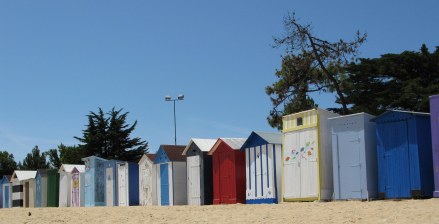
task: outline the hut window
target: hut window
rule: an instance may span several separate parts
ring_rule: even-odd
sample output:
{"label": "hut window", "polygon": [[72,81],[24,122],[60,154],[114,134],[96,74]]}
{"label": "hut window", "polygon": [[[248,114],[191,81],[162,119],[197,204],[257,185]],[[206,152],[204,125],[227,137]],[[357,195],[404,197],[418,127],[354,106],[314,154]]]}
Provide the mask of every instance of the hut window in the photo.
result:
{"label": "hut window", "polygon": [[300,117],[298,118],[297,119],[297,126],[302,126],[303,124],[303,119],[304,118]]}

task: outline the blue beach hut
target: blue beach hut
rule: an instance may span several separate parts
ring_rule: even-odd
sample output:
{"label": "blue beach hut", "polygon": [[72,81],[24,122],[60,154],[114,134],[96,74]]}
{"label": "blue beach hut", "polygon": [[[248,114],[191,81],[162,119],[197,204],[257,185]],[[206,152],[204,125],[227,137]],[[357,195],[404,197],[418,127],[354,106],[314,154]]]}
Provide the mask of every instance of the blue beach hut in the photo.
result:
{"label": "blue beach hut", "polygon": [[0,182],[0,189],[1,205],[2,208],[10,208],[12,203],[12,199],[11,194],[12,194],[11,189],[11,182],[10,184],[11,175],[4,175]]}
{"label": "blue beach hut", "polygon": [[171,205],[183,205],[187,204],[187,184],[186,161],[186,156],[182,154],[186,146],[170,145],[161,145],[159,149],[156,154],[154,162],[157,166],[156,173],[157,171],[157,195],[158,205]]}
{"label": "blue beach hut", "polygon": [[36,179],[36,207],[47,207],[47,169],[39,169],[37,170]]}
{"label": "blue beach hut", "polygon": [[371,120],[377,123],[376,124],[377,157],[378,161],[378,189],[380,198],[408,198],[431,197],[434,188],[433,179],[432,150],[431,142],[430,115],[427,113],[423,113],[404,111],[392,110],[384,113]]}
{"label": "blue beach hut", "polygon": [[281,197],[282,165],[282,137],[281,133],[252,132],[241,148],[241,150],[245,151],[246,169],[246,203],[249,204],[274,203],[278,203]]}
{"label": "blue beach hut", "polygon": [[107,160],[99,157],[93,156],[89,156],[91,157],[86,157],[81,159],[85,165],[84,195],[85,202],[84,203],[86,207],[105,206],[105,168],[104,164]]}

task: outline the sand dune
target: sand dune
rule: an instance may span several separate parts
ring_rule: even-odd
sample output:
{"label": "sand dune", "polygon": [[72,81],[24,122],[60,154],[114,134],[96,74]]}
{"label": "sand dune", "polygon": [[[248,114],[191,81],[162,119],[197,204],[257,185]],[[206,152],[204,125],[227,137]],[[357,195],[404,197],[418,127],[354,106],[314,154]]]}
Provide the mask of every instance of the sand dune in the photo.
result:
{"label": "sand dune", "polygon": [[439,223],[439,199],[422,200],[383,201],[361,202],[356,201],[330,202],[307,202],[285,203],[274,205],[239,205],[201,206],[186,206],[164,207],[153,206],[149,207],[106,207],[84,208],[24,208],[0,209],[0,223],[128,223],[294,223],[421,223]]}

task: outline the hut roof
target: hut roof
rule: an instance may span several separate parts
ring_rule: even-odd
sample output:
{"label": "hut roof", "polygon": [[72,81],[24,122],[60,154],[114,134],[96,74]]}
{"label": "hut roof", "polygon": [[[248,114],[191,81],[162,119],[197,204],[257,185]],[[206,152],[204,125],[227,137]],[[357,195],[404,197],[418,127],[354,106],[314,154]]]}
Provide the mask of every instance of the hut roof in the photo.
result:
{"label": "hut roof", "polygon": [[30,179],[34,179],[36,176],[37,171],[33,171],[25,170],[27,171],[20,170],[16,170],[12,175],[10,181],[15,178],[16,178],[20,181],[28,180]]}
{"label": "hut roof", "polygon": [[160,148],[164,150],[170,161],[186,161],[186,156],[182,155],[183,152],[185,148],[185,146],[179,145],[161,145]]}
{"label": "hut roof", "polygon": [[241,149],[245,149],[246,148],[251,147],[255,144],[261,145],[262,144],[282,144],[282,137],[281,133],[277,133],[259,132],[252,132],[248,138],[242,146]]}
{"label": "hut roof", "polygon": [[187,149],[188,151],[192,144],[195,144],[201,151],[206,152],[210,151],[210,150],[213,146],[217,140],[218,139],[206,139],[196,138],[192,138],[189,143],[185,148],[182,154],[185,155],[186,155]]}
{"label": "hut roof", "polygon": [[222,142],[229,146],[231,149],[236,150],[240,150],[243,144],[245,143],[246,139],[247,138],[219,138],[214,145],[210,150],[208,154],[211,155],[214,153],[214,152]]}
{"label": "hut roof", "polygon": [[58,172],[64,172],[71,173],[75,167],[76,167],[79,172],[81,173],[85,172],[85,165],[73,164],[62,164],[61,167],[60,167]]}
{"label": "hut roof", "polygon": [[156,154],[144,154],[140,160],[139,159],[139,164],[142,164],[145,159],[148,158],[149,160],[153,162],[155,160],[156,156]]}

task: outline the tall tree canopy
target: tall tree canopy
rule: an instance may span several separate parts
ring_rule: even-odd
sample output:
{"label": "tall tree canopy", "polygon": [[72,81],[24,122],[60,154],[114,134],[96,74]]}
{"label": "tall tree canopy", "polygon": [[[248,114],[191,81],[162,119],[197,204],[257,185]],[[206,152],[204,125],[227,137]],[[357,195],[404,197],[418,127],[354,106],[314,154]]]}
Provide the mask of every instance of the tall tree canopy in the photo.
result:
{"label": "tall tree canopy", "polygon": [[351,112],[366,112],[377,115],[388,109],[398,109],[425,112],[429,112],[429,95],[439,94],[439,47],[431,54],[426,46],[423,44],[419,52],[405,51],[399,54],[384,54],[380,58],[368,59],[360,59],[359,64],[352,63],[346,68],[347,74],[345,93],[347,102],[352,105]]}
{"label": "tall tree canopy", "polygon": [[46,157],[44,153],[41,153],[37,145],[32,150],[32,152],[27,154],[22,163],[19,163],[19,167],[17,167],[21,170],[31,170],[44,169],[49,168],[49,164],[46,160]]}
{"label": "tall tree canopy", "polygon": [[0,178],[2,178],[4,174],[5,175],[11,175],[17,168],[17,164],[12,153],[10,154],[6,151],[0,151]]}
{"label": "tall tree canopy", "polygon": [[[270,98],[273,104],[273,108],[267,120],[271,126],[281,129],[282,115],[294,113],[313,108],[318,106],[308,94],[310,92],[321,91],[322,87],[315,84],[312,88],[312,83],[319,83],[322,78],[321,73],[317,70],[312,68],[311,61],[308,57],[297,57],[293,55],[287,55],[282,60],[282,65],[281,69],[276,71],[275,75],[279,80],[270,86],[266,86],[266,93],[271,96]],[[284,106],[279,110],[277,107]],[[289,101],[288,102],[284,104],[285,101]]]}
{"label": "tall tree canopy", "polygon": [[[308,93],[318,91],[324,91],[335,92],[338,102],[343,107],[337,111],[343,114],[349,113],[348,104],[343,93],[343,86],[342,82],[344,78],[342,68],[353,60],[358,53],[358,49],[366,39],[366,34],[362,34],[358,31],[352,41],[346,41],[342,39],[334,42],[328,41],[314,35],[311,24],[301,23],[295,18],[295,13],[287,15],[284,20],[284,26],[287,33],[283,36],[274,38],[275,43],[274,47],[284,47],[286,51],[282,59],[282,69],[276,72],[279,81],[266,88],[266,92],[271,98],[273,105],[273,109],[267,119],[271,126],[281,128],[281,116],[291,112],[292,108],[299,111],[308,109],[315,106],[314,101],[309,97]],[[281,104],[284,108],[278,108]]]}
{"label": "tall tree canopy", "polygon": [[107,159],[113,159],[131,161],[138,161],[145,152],[146,154],[148,145],[146,141],[142,141],[140,137],[131,138],[130,135],[134,131],[137,124],[137,120],[131,125],[127,124],[127,120],[128,112],[122,112],[123,109],[117,110],[114,108],[109,112],[105,114],[101,108],[99,108],[98,113],[92,112],[88,115],[88,123],[85,130],[83,130],[83,137],[74,137],[84,144],[79,145],[84,149],[85,156],[95,155]]}
{"label": "tall tree canopy", "polygon": [[75,146],[67,146],[61,143],[62,144],[58,145],[57,149],[51,149],[45,153],[48,156],[50,164],[51,167],[57,169],[62,165],[60,164],[83,164],[82,158],[86,157],[85,155],[85,151],[83,147]]}

